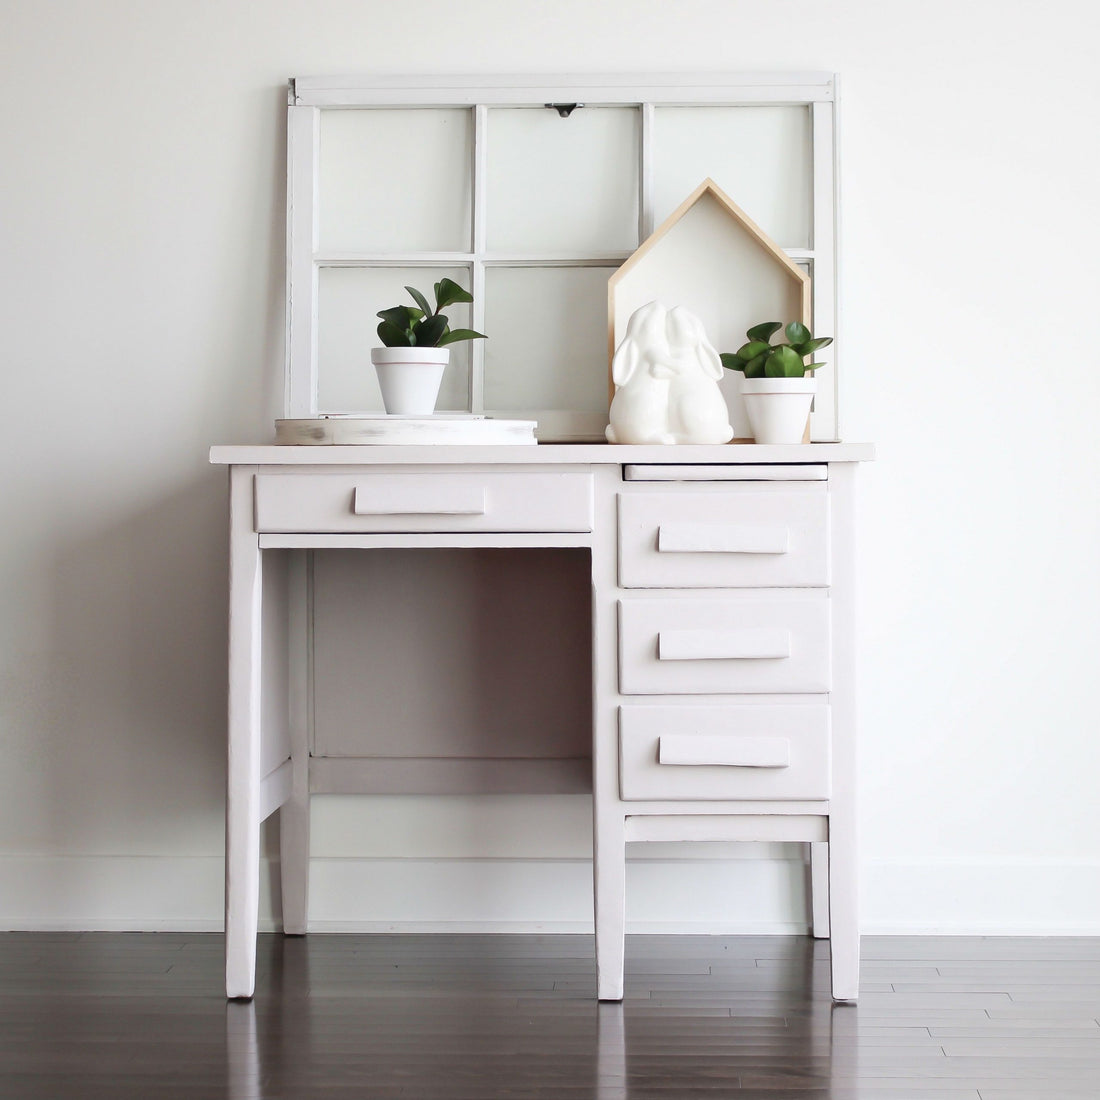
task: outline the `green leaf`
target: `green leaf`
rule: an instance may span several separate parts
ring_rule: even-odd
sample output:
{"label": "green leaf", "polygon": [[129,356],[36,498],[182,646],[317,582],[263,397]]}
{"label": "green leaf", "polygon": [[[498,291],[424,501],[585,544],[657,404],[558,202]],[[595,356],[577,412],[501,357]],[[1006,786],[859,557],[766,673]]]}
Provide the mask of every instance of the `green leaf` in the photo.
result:
{"label": "green leaf", "polygon": [[405,286],[406,291],[413,297],[422,312],[422,316],[429,316],[433,312],[429,303],[425,295],[418,290],[410,286]]}
{"label": "green leaf", "polygon": [[764,353],[757,356],[745,364],[744,373],[746,378],[759,378],[764,376],[765,361],[767,357]]}
{"label": "green leaf", "polygon": [[386,309],[378,312],[378,317],[393,324],[397,327],[406,330],[411,329],[413,323],[423,316],[420,310],[403,305]]}
{"label": "green leaf", "polygon": [[434,347],[439,346],[440,340],[447,328],[447,318],[438,314],[420,321],[412,328],[415,346],[426,347]]}
{"label": "green leaf", "polygon": [[388,321],[382,321],[377,328],[377,333],[384,346],[391,347],[403,347],[410,346],[410,340],[407,332]]}
{"label": "green leaf", "polygon": [[745,363],[738,355],[731,353],[720,353],[720,359],[724,368],[737,371],[744,371],[745,367]]}
{"label": "green leaf", "polygon": [[764,372],[766,377],[800,377],[804,376],[805,368],[801,357],[793,348],[786,346],[780,346],[768,355],[765,365]]}
{"label": "green leaf", "polygon": [[450,305],[456,303],[468,303],[473,301],[473,296],[448,277],[435,284],[436,313]]}
{"label": "green leaf", "polygon": [[444,346],[458,341],[478,339],[486,339],[489,337],[470,329],[457,329],[452,331],[448,331],[439,341],[438,346]]}
{"label": "green leaf", "polygon": [[788,341],[792,346],[796,346],[805,342],[809,341],[812,337],[810,330],[804,325],[799,322],[795,321],[790,323],[786,326],[785,333]]}
{"label": "green leaf", "polygon": [[795,349],[800,355],[805,356],[810,355],[815,351],[832,343],[832,338],[814,338],[795,345]]}
{"label": "green leaf", "polygon": [[751,360],[760,355],[768,353],[771,349],[769,344],[765,341],[758,340],[749,342],[741,346],[736,353],[738,357],[745,361]]}
{"label": "green leaf", "polygon": [[783,327],[781,322],[766,322],[757,325],[747,330],[746,335],[750,341],[757,342],[757,341],[766,343],[770,341],[772,335]]}

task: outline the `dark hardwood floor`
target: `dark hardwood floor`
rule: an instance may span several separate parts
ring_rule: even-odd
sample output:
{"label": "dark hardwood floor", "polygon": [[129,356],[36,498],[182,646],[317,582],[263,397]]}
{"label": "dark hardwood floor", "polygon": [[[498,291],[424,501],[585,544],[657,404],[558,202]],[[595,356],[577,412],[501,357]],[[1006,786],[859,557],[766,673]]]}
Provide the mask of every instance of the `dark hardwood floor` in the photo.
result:
{"label": "dark hardwood floor", "polygon": [[880,1098],[884,1100],[1081,1100],[1100,1096],[1100,939],[865,938],[860,1005],[832,1007],[828,990],[828,942],[786,937],[629,937],[626,994],[623,1005],[596,1005],[590,936],[262,936],[256,1001],[227,1004],[221,995],[222,941],[217,935],[0,933],[0,1100],[219,1100],[381,1100],[626,1100]]}

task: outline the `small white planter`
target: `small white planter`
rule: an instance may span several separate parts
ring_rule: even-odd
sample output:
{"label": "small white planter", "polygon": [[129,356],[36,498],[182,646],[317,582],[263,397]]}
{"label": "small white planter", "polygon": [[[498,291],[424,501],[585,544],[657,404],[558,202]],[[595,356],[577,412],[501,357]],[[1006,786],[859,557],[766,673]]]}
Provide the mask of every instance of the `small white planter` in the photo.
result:
{"label": "small white planter", "polygon": [[376,370],[386,412],[391,415],[429,415],[433,413],[445,368],[449,360],[449,348],[405,347],[384,347],[372,349],[371,358]]}
{"label": "small white planter", "polygon": [[816,380],[811,374],[800,378],[766,378],[742,379],[742,394],[755,441],[761,444],[798,444],[803,440],[813,398],[816,391]]}

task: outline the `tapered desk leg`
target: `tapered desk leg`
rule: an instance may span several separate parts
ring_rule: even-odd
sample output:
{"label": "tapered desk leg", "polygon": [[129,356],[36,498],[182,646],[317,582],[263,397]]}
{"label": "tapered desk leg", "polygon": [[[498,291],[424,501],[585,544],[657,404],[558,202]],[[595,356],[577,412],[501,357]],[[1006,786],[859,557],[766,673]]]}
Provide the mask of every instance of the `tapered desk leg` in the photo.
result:
{"label": "tapered desk leg", "polygon": [[828,875],[829,847],[827,842],[813,842],[809,844],[810,852],[811,931],[814,938],[829,938],[829,902]]}
{"label": "tapered desk leg", "polygon": [[860,938],[858,920],[858,890],[855,839],[841,823],[831,819],[829,853],[829,899],[832,994],[834,1001],[853,1002],[857,1000],[859,988]]}
{"label": "tapered desk leg", "polygon": [[307,550],[290,551],[288,576],[289,710],[289,727],[292,774],[290,797],[280,810],[280,864],[283,928],[285,934],[303,935],[307,932],[310,833],[308,661],[308,565]]}
{"label": "tapered desk leg", "polygon": [[290,796],[280,811],[280,864],[283,931],[289,935],[305,935],[308,924],[309,847],[310,843],[310,797],[308,791],[308,764],[293,760],[292,787]]}
{"label": "tapered desk leg", "polygon": [[620,482],[620,470],[603,468],[595,471],[596,485],[592,551],[593,611],[593,857],[595,940],[598,1000],[621,1001],[624,987],[625,879],[625,815],[619,796],[618,755],[618,642],[616,586],[617,582],[617,493]]}
{"label": "tapered desk leg", "polygon": [[830,698],[833,728],[833,776],[829,820],[829,906],[831,951],[832,993],[834,1001],[856,1001],[859,987],[858,847],[856,805],[856,772],[855,656],[854,652],[856,579],[854,523],[855,497],[854,466],[839,463],[835,469],[830,465],[831,532],[834,568],[832,585],[833,681]]}
{"label": "tapered desk leg", "polygon": [[622,815],[610,812],[601,814],[598,809],[595,816],[594,858],[595,942],[597,973],[597,994],[600,1001],[622,1001],[624,987],[625,921],[625,824]]}
{"label": "tapered desk leg", "polygon": [[252,520],[252,469],[235,466],[230,473],[230,557],[228,762],[225,907],[226,991],[229,998],[252,998],[254,991],[259,896],[261,703],[260,696],[262,558]]}

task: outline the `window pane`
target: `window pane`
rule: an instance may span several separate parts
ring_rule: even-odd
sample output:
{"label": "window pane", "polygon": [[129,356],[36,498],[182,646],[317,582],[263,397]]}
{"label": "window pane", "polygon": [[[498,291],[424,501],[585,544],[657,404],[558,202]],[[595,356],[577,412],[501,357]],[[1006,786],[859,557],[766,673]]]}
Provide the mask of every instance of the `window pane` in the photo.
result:
{"label": "window pane", "polygon": [[486,272],[486,289],[485,408],[489,410],[561,409],[588,412],[605,412],[608,405],[607,374],[607,281],[614,268],[489,268]]}
{"label": "window pane", "polygon": [[563,119],[552,108],[496,109],[489,111],[487,212],[488,248],[503,251],[539,250],[592,252],[628,250],[637,246],[639,153],[638,112],[633,108],[579,108]]}
{"label": "window pane", "polygon": [[810,248],[812,236],[812,148],[810,110],[805,106],[662,108],[655,110],[654,139],[655,228],[707,177],[712,178],[748,216],[784,248]]}
{"label": "window pane", "polygon": [[[382,345],[375,332],[379,323],[377,311],[399,304],[415,305],[403,286],[412,285],[433,301],[432,285],[445,275],[469,289],[469,272],[463,268],[321,268],[318,295],[318,408],[323,412],[383,411],[383,404],[369,350]],[[451,358],[444,375],[437,406],[438,410],[464,410],[468,408],[469,342],[450,344]],[[452,328],[470,327],[470,306],[456,305],[445,309]]]}
{"label": "window pane", "polygon": [[323,251],[469,251],[471,244],[472,117],[469,109],[365,109],[322,111],[320,127],[320,246]]}

